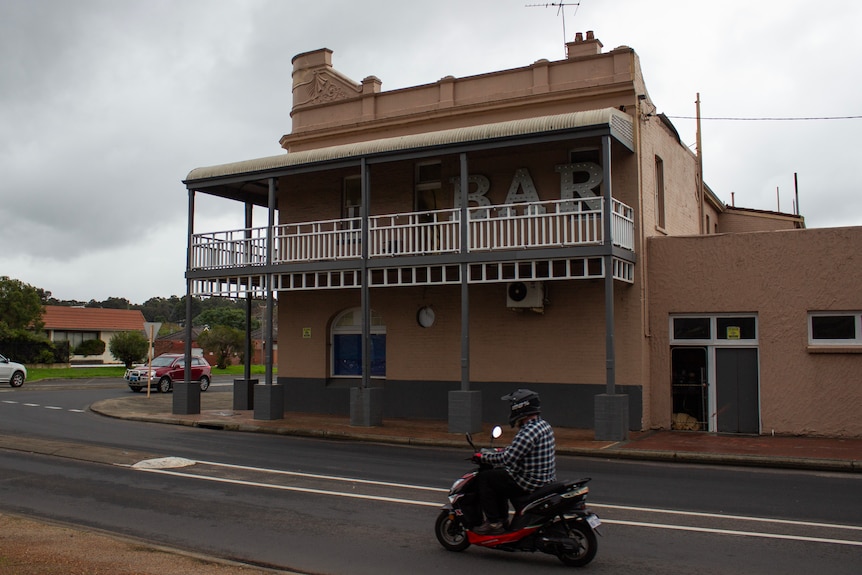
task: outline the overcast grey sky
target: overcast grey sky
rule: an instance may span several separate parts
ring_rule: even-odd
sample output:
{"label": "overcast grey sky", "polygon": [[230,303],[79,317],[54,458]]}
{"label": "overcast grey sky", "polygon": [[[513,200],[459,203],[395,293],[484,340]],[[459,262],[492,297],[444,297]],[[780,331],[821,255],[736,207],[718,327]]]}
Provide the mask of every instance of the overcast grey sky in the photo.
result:
{"label": "overcast grey sky", "polygon": [[[279,154],[278,138],[290,131],[291,59],[296,54],[324,47],[332,49],[334,67],[356,81],[375,74],[387,90],[527,65],[539,60],[565,57],[561,8],[527,0],[303,0],[0,0],[0,273],[52,292],[57,299],[100,300],[118,296],[139,304],[154,296],[183,295],[187,194],[181,182],[192,168]],[[723,201],[754,209],[793,211],[794,173],[798,173],[800,209],[809,227],[862,226],[862,185],[854,167],[862,158],[860,85],[862,2],[851,0],[726,0],[719,2],[684,0],[580,0],[579,5],[563,1],[567,37],[592,29],[607,51],[625,44],[638,53],[649,92],[659,111],[671,117],[686,144],[695,143],[695,95],[700,92],[702,117],[747,119],[702,121],[705,180]],[[242,227],[242,206],[198,194],[196,230],[203,232]],[[848,119],[768,120],[762,118],[838,118]]]}

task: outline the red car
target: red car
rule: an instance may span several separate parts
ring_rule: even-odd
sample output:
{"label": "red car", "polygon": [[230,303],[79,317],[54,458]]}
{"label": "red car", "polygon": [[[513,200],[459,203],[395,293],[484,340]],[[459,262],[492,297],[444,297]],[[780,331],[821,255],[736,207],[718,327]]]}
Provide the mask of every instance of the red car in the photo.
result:
{"label": "red car", "polygon": [[[126,370],[124,377],[132,391],[139,393],[149,379],[149,386],[156,385],[156,389],[160,392],[165,393],[172,391],[174,381],[185,381],[185,354],[162,354],[152,360],[151,366],[152,370],[147,378],[148,366],[143,364]],[[207,391],[211,381],[211,367],[202,356],[192,356],[191,380],[199,382],[201,391]]]}

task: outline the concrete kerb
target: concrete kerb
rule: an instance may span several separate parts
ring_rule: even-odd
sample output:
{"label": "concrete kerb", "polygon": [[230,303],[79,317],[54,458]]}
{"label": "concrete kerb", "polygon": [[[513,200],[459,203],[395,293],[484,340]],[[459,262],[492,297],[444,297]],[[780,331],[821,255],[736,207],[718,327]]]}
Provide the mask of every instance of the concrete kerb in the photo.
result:
{"label": "concrete kerb", "polygon": [[[615,443],[602,449],[558,446],[558,454],[603,459],[621,459],[703,464],[846,472],[862,472],[862,461],[751,455],[746,454],[709,453],[672,450],[668,451],[627,448],[628,441]],[[335,430],[300,428],[281,425],[260,425],[252,423],[238,423],[206,417],[191,418],[145,413],[118,413],[111,409],[110,399],[91,405],[90,410],[105,416],[136,421],[170,424],[221,430],[271,434],[345,441],[357,441],[388,444],[454,448],[464,447],[464,441],[460,439],[433,438],[363,433],[359,430],[346,432]]]}
{"label": "concrete kerb", "polygon": [[565,450],[558,450],[558,452],[589,457],[603,457],[619,459],[716,465],[821,471],[850,472],[858,473],[862,471],[862,462],[845,460],[764,456],[743,454],[709,453],[678,451],[667,451],[632,449],[610,448],[599,452],[579,449]]}
{"label": "concrete kerb", "polygon": [[274,426],[245,423],[234,423],[220,419],[201,418],[197,419],[178,417],[177,416],[140,413],[121,413],[111,408],[110,399],[89,406],[91,411],[107,417],[132,421],[169,424],[220,430],[270,434],[335,440],[372,442],[392,444],[438,447],[458,447],[464,445],[463,441],[438,440],[425,438],[372,434],[364,434],[360,432],[347,432],[318,429],[297,428],[285,426]]}

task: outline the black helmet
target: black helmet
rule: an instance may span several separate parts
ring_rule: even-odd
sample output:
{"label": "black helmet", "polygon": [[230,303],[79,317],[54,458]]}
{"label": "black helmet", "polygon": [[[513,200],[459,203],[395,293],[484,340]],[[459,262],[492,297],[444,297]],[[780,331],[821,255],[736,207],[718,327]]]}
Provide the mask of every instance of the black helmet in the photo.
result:
{"label": "black helmet", "polygon": [[502,400],[510,402],[510,410],[509,423],[512,428],[519,420],[529,415],[540,414],[540,399],[537,393],[527,389],[518,389],[513,392],[502,397]]}

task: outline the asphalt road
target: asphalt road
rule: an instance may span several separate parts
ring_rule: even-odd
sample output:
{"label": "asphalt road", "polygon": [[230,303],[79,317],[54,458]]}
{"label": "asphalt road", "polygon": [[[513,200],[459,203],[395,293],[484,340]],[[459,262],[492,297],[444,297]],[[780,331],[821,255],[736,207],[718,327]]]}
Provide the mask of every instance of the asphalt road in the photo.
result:
{"label": "asphalt road", "polygon": [[[250,434],[115,420],[90,413],[86,406],[98,400],[130,393],[120,380],[71,386],[61,383],[0,390],[0,435],[6,441],[65,442],[72,458],[0,449],[0,509],[103,529],[216,556],[311,573],[448,572],[558,572],[562,565],[551,556],[504,553],[472,548],[462,553],[445,552],[434,539],[433,522],[449,484],[471,466],[465,460],[469,450],[419,448]],[[857,474],[818,473],[560,457],[558,463],[560,477],[592,476],[590,502],[605,522],[597,559],[589,566],[592,573],[778,573],[858,573],[862,562],[862,478]],[[171,467],[144,470],[128,467],[133,461],[168,457]],[[208,393],[226,392],[230,388],[214,385]]]}

